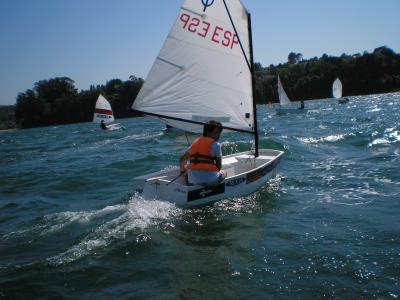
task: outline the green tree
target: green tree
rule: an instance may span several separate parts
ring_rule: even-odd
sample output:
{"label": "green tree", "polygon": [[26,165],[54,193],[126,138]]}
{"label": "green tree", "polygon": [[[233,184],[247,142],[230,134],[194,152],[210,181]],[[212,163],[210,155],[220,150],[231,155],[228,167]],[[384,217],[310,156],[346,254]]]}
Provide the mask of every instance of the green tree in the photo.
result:
{"label": "green tree", "polygon": [[304,56],[300,53],[298,53],[290,52],[288,56],[288,63],[291,64],[295,64],[301,61],[303,57]]}

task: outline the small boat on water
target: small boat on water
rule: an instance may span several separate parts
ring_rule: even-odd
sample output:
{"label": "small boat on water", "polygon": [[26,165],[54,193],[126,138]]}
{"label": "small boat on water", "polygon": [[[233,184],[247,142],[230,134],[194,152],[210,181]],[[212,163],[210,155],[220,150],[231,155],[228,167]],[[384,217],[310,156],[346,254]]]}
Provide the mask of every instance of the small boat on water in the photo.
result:
{"label": "small boat on water", "polygon": [[301,113],[307,111],[304,108],[303,103],[300,107],[294,107],[292,102],[287,95],[284,89],[279,75],[278,76],[278,82],[277,87],[278,91],[279,103],[280,101],[279,107],[276,108],[276,113],[279,114],[297,113]]}
{"label": "small boat on water", "polygon": [[227,178],[219,184],[210,186],[194,185],[188,185],[185,180],[184,176],[180,176],[180,171],[178,167],[137,177],[134,180],[134,191],[140,193],[144,199],[159,199],[175,203],[179,206],[190,206],[201,205],[227,198],[241,197],[252,193],[264,186],[269,179],[275,177],[276,173],[276,168],[283,153],[282,151],[269,149],[260,149],[257,158],[251,150],[222,157],[222,168],[227,174]]}
{"label": "small boat on water", "polygon": [[339,78],[336,78],[332,85],[332,94],[335,99],[338,99],[338,103],[343,104],[350,102],[348,101],[350,100],[346,97],[342,97],[342,90],[343,88],[342,83]]}
{"label": "small boat on water", "polygon": [[168,125],[188,131],[202,132],[204,123],[212,119],[221,122],[225,130],[250,134],[254,137],[255,149],[222,157],[222,168],[227,174],[225,180],[215,185],[188,185],[178,166],[137,177],[133,181],[134,191],[140,194],[146,199],[159,199],[169,201],[181,206],[201,205],[218,200],[251,194],[266,184],[268,180],[275,176],[277,167],[284,151],[270,149],[259,149],[256,107],[254,96],[254,78],[250,15],[240,0],[223,0],[213,1],[185,0],[180,10],[179,14],[137,97],[132,106],[132,110],[152,117],[162,121]]}
{"label": "small boat on water", "polygon": [[99,94],[98,98],[96,102],[94,113],[93,121],[92,122],[102,124],[100,125],[105,127],[102,129],[112,130],[116,130],[124,128],[121,124],[117,123],[111,124],[115,121],[112,109],[110,104],[106,98],[100,94]]}

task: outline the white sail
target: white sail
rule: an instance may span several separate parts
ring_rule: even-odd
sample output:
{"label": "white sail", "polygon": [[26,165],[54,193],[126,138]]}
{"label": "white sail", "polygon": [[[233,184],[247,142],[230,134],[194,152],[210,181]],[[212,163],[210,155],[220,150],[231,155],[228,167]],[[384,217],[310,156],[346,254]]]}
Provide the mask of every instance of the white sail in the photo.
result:
{"label": "white sail", "polygon": [[[220,121],[224,126],[239,130],[254,131],[254,118],[253,114],[251,73],[247,62],[250,61],[250,45],[247,12],[239,0],[226,1],[233,22],[239,37],[237,37],[223,0],[208,1],[194,0],[185,0],[181,8],[179,14],[132,107],[133,109],[158,116],[168,124],[186,130],[194,125],[162,117],[170,117],[189,121],[204,122],[211,119]],[[203,126],[198,126],[197,131],[201,130]],[[239,39],[243,47],[243,52],[240,45]]]}
{"label": "white sail", "polygon": [[342,84],[339,78],[336,78],[336,79],[333,83],[332,87],[332,91],[333,97],[337,99],[342,97]]}
{"label": "white sail", "polygon": [[100,94],[98,97],[95,107],[93,122],[99,123],[103,120],[106,123],[110,123],[114,121],[114,118],[112,109],[110,103]]}
{"label": "white sail", "polygon": [[290,104],[291,102],[286,93],[282,85],[279,75],[278,76],[278,93],[280,104],[280,105],[284,106]]}

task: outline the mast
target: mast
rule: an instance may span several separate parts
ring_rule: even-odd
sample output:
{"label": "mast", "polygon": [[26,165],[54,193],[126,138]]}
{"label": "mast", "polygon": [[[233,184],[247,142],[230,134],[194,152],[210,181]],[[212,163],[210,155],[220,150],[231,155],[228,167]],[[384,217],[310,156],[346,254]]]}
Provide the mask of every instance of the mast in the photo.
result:
{"label": "mast", "polygon": [[255,96],[255,89],[254,68],[253,49],[252,40],[251,19],[251,15],[247,11],[248,23],[249,46],[250,54],[250,61],[248,60],[239,36],[225,0],[223,2],[227,12],[235,33],[238,38],[239,44],[251,74],[252,88],[253,112],[254,128],[255,150],[255,157],[259,157],[259,141],[257,121],[257,114]]}
{"label": "mast", "polygon": [[257,117],[256,103],[255,94],[255,81],[254,70],[253,49],[252,39],[251,20],[251,16],[249,12],[248,15],[248,25],[249,37],[250,59],[250,67],[252,86],[253,109],[254,128],[255,148],[255,157],[259,157],[259,138],[258,134]]}

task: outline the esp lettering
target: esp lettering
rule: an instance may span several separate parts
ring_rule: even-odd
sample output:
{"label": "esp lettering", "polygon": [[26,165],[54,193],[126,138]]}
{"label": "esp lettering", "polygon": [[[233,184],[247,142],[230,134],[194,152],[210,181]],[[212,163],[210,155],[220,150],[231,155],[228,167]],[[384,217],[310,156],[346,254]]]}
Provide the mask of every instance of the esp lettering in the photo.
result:
{"label": "esp lettering", "polygon": [[214,26],[210,23],[206,21],[201,20],[186,13],[182,13],[179,18],[182,23],[182,28],[186,30],[203,38],[209,39],[211,41],[218,44],[231,49],[240,42],[239,41],[236,34],[228,30],[226,30],[220,26]]}

